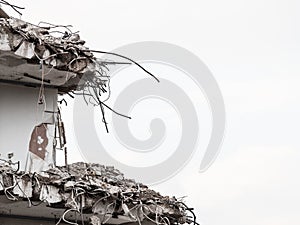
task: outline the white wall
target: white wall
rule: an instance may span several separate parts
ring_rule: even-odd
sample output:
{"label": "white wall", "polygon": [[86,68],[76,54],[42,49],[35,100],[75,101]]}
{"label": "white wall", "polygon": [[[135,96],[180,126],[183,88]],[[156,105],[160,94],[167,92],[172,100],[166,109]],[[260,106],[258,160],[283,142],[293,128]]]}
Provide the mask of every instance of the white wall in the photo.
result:
{"label": "white wall", "polygon": [[[53,114],[43,113],[44,109],[51,111],[56,111],[57,105],[57,90],[53,89],[45,89],[45,93],[46,105],[37,105],[39,88],[36,88],[20,86],[4,84],[0,84],[0,153],[2,158],[6,156],[8,152],[13,152],[15,156],[14,155],[13,161],[21,160],[21,166],[24,170],[29,145],[30,137],[34,127],[39,124],[46,121],[52,123],[54,122],[54,118]],[[49,140],[49,146],[52,146],[52,141]]]}

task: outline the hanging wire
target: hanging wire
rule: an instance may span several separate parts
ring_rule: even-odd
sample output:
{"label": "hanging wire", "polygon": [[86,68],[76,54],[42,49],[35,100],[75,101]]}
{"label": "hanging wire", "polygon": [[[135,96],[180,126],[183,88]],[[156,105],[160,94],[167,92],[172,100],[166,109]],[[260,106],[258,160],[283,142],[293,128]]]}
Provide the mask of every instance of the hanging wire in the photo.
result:
{"label": "hanging wire", "polygon": [[23,14],[17,9],[21,9],[22,10],[26,8],[18,6],[17,6],[10,3],[6,1],[2,0],[0,0],[0,4],[1,4],[9,6],[21,16]]}
{"label": "hanging wire", "polygon": [[[60,41],[78,33],[71,31],[72,25],[57,25],[50,23],[41,21],[38,25],[32,25],[44,29],[51,30],[42,38],[41,38],[33,32],[33,34],[25,30],[17,29],[16,30],[23,38],[28,40],[33,37],[33,38],[38,39],[40,45],[48,46],[50,54],[49,56],[40,56],[36,51],[36,49],[31,46],[35,56],[40,62],[41,70],[41,82],[39,90],[38,104],[46,106],[45,95],[44,93],[45,89],[45,76],[49,75],[54,68],[59,69],[53,64],[51,64],[52,60],[61,57],[65,54],[75,54],[76,56],[68,61],[64,68],[67,68],[66,82],[70,72],[79,75],[78,72],[72,70],[72,65],[76,66],[80,60],[84,60],[87,65],[91,62],[94,64],[95,68],[88,76],[84,74],[82,78],[85,80],[84,84],[79,84],[74,92],[72,91],[66,91],[64,92],[74,99],[74,95],[82,95],[86,103],[94,106],[98,106],[100,109],[102,117],[102,122],[104,123],[107,133],[108,131],[108,124],[105,115],[105,111],[109,110],[119,116],[129,119],[131,119],[131,117],[118,112],[105,103],[110,97],[111,93],[110,86],[110,77],[107,76],[108,66],[116,64],[123,64],[127,65],[134,64],[136,65],[152,77],[159,83],[159,79],[138,63],[128,57],[116,53],[80,48],[74,44],[67,48],[62,45],[56,44],[55,40]],[[92,53],[97,53],[113,55],[127,60],[129,62],[115,62],[107,60],[103,61],[95,58]],[[57,28],[61,28],[65,29],[65,33],[58,31],[62,36],[60,37],[54,37],[48,34],[51,32],[55,32]],[[60,49],[58,51],[50,51],[52,47]],[[46,71],[46,64],[51,65],[50,69]]]}
{"label": "hanging wire", "polygon": [[158,78],[150,72],[147,70],[142,66],[140,64],[133,60],[128,57],[121,55],[117,53],[108,52],[104,51],[96,50],[83,50],[83,52],[91,52],[105,54],[112,55],[126,59],[136,65],[140,68],[145,72],[151,76],[158,82],[160,82]]}

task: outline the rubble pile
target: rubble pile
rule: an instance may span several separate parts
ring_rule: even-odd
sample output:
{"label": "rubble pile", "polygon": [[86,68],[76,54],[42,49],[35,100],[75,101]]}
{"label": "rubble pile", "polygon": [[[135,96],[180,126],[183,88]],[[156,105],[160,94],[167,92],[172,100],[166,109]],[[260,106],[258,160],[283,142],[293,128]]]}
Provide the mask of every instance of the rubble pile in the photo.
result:
{"label": "rubble pile", "polygon": [[50,25],[44,27],[31,24],[15,18],[3,19],[0,20],[0,29],[2,40],[1,50],[6,51],[13,51],[17,54],[28,59],[35,60],[38,64],[41,59],[48,65],[54,66],[56,69],[68,70],[75,73],[83,71],[93,59],[93,54],[85,50],[89,50],[84,45],[85,41],[81,40],[79,34],[65,31],[60,37],[51,36],[51,29],[57,26]]}
{"label": "rubble pile", "polygon": [[43,22],[39,25],[35,25],[16,18],[0,18],[0,51],[7,52],[11,52],[15,55],[27,60],[27,63],[44,65],[62,71],[66,71],[66,81],[70,80],[75,84],[64,91],[66,92],[77,89],[79,88],[77,86],[83,74],[88,73],[93,80],[94,86],[102,86],[106,79],[104,78],[106,67],[105,63],[97,60],[89,49],[84,46],[85,41],[81,40],[78,33],[73,33],[69,28],[69,26],[55,25]]}
{"label": "rubble pile", "polygon": [[144,185],[133,180],[124,178],[123,174],[113,167],[103,166],[98,164],[80,163],[75,163],[64,167],[56,167],[37,174],[28,174],[24,172],[16,172],[9,166],[0,165],[0,188],[1,194],[5,194],[9,200],[13,200],[24,199],[28,200],[30,205],[37,202],[46,202],[49,207],[58,208],[63,208],[67,210],[73,210],[82,214],[91,214],[90,220],[100,220],[101,224],[105,223],[111,218],[117,218],[120,216],[127,216],[131,221],[140,222],[144,220],[149,220],[157,224],[181,224],[193,222],[187,214],[188,209],[185,204],[179,201],[174,197],[167,197],[163,196]]}

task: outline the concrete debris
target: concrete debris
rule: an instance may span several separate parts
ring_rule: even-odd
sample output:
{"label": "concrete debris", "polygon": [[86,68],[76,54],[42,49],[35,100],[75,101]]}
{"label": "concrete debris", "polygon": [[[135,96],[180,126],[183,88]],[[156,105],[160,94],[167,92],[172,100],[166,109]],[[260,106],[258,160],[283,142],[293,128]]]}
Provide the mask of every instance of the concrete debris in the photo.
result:
{"label": "concrete debris", "polygon": [[1,35],[0,38],[0,42],[1,50],[5,51],[9,51],[11,50],[10,43],[8,39],[8,34],[5,34],[5,33]]}
{"label": "concrete debris", "polygon": [[62,208],[79,212],[91,214],[90,220],[91,224],[105,224],[110,218],[127,217],[133,221],[140,222],[144,220],[149,220],[159,225],[182,224],[192,222],[187,215],[188,207],[174,197],[163,196],[156,192],[150,189],[145,185],[138,183],[131,179],[126,179],[120,171],[112,167],[95,164],[79,162],[71,164],[66,167],[56,167],[40,173],[30,174],[23,172],[16,172],[8,165],[0,164],[0,194],[5,194],[9,200],[16,200],[19,198],[26,198],[30,203],[34,201],[46,202],[50,208]]}
{"label": "concrete debris", "polygon": [[33,191],[32,182],[30,176],[26,175],[22,177],[17,177],[15,181],[16,183],[16,184],[13,189],[13,194],[14,194],[20,197],[25,198],[31,198],[32,196]]}
{"label": "concrete debris", "polygon": [[25,58],[30,59],[34,57],[35,55],[34,48],[34,44],[26,41],[25,40],[15,52],[15,54]]}
{"label": "concrete debris", "polygon": [[89,221],[91,225],[101,225],[101,221],[99,217],[95,216],[91,216],[90,219],[90,221]]}
{"label": "concrete debris", "polygon": [[[17,56],[27,60],[27,63],[38,65],[42,64],[48,66],[49,68],[66,71],[66,84],[71,77],[67,74],[74,74],[79,77],[70,81],[71,88],[63,89],[65,93],[72,91],[77,90],[77,85],[84,73],[91,72],[96,77],[102,77],[103,71],[107,69],[102,63],[97,60],[87,47],[84,46],[85,41],[81,40],[78,33],[74,33],[66,26],[57,26],[53,25],[43,26],[34,25],[15,18],[0,18],[0,52],[11,52]],[[58,28],[62,28],[66,30],[65,32],[58,31]],[[103,86],[101,82],[95,84],[95,86]],[[54,34],[60,34],[55,36]]]}
{"label": "concrete debris", "polygon": [[[157,78],[139,64],[133,60],[120,54],[88,49],[85,45],[85,41],[82,40],[77,32],[73,33],[68,26],[55,25],[43,22],[38,25],[34,25],[30,23],[12,17],[10,18],[0,18],[0,69],[6,73],[1,75],[0,80],[2,82],[40,88],[41,91],[45,88],[53,88],[57,89],[59,94],[68,94],[73,98],[77,95],[81,95],[86,103],[94,106],[98,106],[101,110],[102,121],[105,125],[106,131],[109,132],[105,114],[106,109],[110,110],[120,116],[130,119],[130,117],[117,112],[104,103],[111,97],[110,86],[110,78],[107,73],[109,65],[124,64],[133,64],[137,66],[154,78],[159,82]],[[92,53],[101,54],[112,55],[126,60],[126,62],[117,62],[101,60],[96,58]],[[44,104],[43,100],[44,92],[40,92],[39,104]]]}

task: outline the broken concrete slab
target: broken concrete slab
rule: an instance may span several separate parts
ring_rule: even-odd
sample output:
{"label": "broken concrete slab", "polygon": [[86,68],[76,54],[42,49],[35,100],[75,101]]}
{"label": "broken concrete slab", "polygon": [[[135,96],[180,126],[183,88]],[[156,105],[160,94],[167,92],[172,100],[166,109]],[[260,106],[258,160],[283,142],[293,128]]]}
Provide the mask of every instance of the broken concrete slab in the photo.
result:
{"label": "broken concrete slab", "polygon": [[[98,82],[93,85],[101,90],[105,90],[105,79],[102,83],[97,80],[102,79],[101,75],[107,68],[98,61],[85,45],[85,41],[81,40],[78,33],[72,33],[67,26],[57,26],[45,24],[48,26],[35,25],[15,18],[0,18],[0,58],[5,59],[4,64],[0,59],[0,68],[3,72],[1,75],[1,80],[14,81],[23,84],[41,83],[41,81],[34,81],[23,77],[22,73],[17,77],[10,74],[19,74],[19,67],[12,67],[5,61],[8,61],[7,54],[9,51],[9,62],[14,57],[13,61],[18,61],[26,65],[21,67],[23,71],[25,66],[25,73],[33,77],[41,78],[46,73],[49,81],[49,85],[58,88],[61,94],[74,91],[83,87],[78,87],[78,83],[83,75],[88,72],[99,78],[96,80],[89,80],[89,86],[93,82]],[[56,30],[57,27],[66,27],[65,33],[61,33]],[[44,72],[42,72],[42,65],[44,65]],[[54,75],[59,73],[59,77]],[[35,65],[34,69],[26,69],[27,68],[33,68]]]}
{"label": "broken concrete slab", "polygon": [[[140,221],[149,220],[159,225],[165,224],[167,225],[180,223],[180,224],[193,222],[187,216],[187,209],[185,205],[173,197],[162,196],[161,194],[150,189],[146,185],[136,182],[131,179],[126,179],[120,171],[114,168],[97,164],[79,162],[63,167],[56,167],[40,173],[30,174],[22,172],[15,173],[8,165],[0,167],[2,190],[7,190],[6,194],[12,200],[20,199],[24,198],[28,200],[30,205],[32,201],[38,201],[47,203],[48,207],[55,209],[63,209],[76,211],[85,214],[89,214],[92,221],[96,221],[100,220],[102,224],[113,218],[121,218],[125,217],[132,221]],[[19,186],[12,191],[8,188]],[[5,174],[6,182],[2,181]]]}

